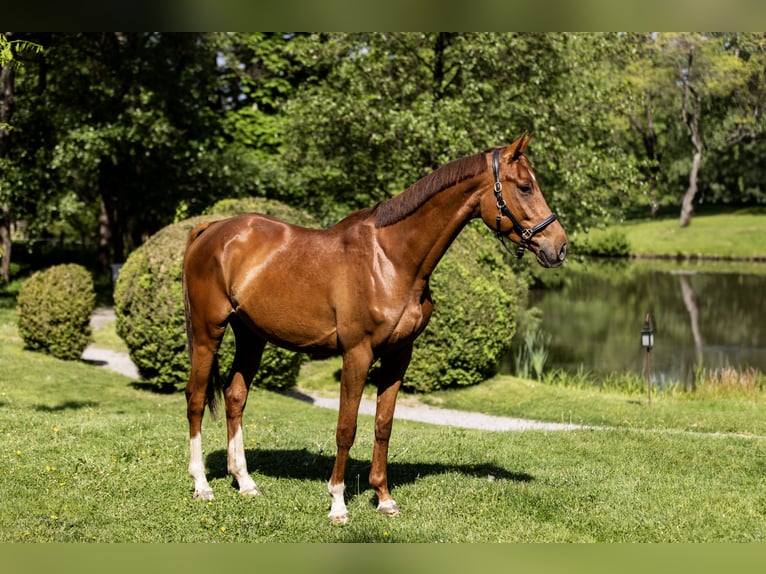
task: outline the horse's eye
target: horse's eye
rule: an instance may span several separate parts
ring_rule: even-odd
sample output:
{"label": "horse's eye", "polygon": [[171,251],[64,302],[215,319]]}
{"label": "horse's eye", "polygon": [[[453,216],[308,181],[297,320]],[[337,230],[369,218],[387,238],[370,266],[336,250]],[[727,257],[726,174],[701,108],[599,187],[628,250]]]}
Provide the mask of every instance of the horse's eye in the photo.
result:
{"label": "horse's eye", "polygon": [[518,186],[518,189],[523,193],[530,193],[532,189],[530,185],[528,184],[522,184]]}

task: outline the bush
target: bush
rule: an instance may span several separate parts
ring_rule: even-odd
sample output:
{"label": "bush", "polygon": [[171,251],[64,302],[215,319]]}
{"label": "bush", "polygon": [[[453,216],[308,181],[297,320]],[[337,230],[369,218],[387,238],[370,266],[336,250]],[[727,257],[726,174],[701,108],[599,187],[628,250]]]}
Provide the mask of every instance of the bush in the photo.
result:
{"label": "bush", "polygon": [[226,199],[217,202],[207,211],[220,216],[229,217],[247,213],[262,213],[290,223],[307,227],[318,228],[318,223],[311,215],[278,201],[255,197]]}
{"label": "bush", "polygon": [[576,242],[575,251],[579,254],[606,257],[625,257],[629,256],[631,248],[630,243],[626,235],[623,231],[616,229],[610,229],[606,230],[593,230],[585,237]]}
{"label": "bush", "polygon": [[431,287],[435,308],[427,328],[415,342],[413,355],[403,386],[406,390],[420,392],[477,384],[497,373],[501,360],[508,352],[516,326],[516,317],[526,291],[526,284],[504,260],[502,252],[489,231],[476,222],[466,227],[447,252],[431,277]]}
{"label": "bush", "polygon": [[54,266],[42,271],[36,272],[22,283],[17,300],[17,322],[19,334],[28,348],[48,353],[60,359],[69,360],[78,360],[91,340],[90,319],[95,306],[95,292],[91,275],[84,267],[76,264],[64,264]]}
{"label": "bush", "polygon": [[[184,316],[182,285],[183,258],[188,234],[200,222],[220,219],[240,213],[256,211],[297,223],[311,224],[310,217],[290,209],[278,202],[256,198],[244,200],[228,200],[213,207],[210,214],[191,218],[163,228],[129,256],[119,274],[114,292],[117,333],[125,342],[142,378],[160,387],[184,385],[188,379],[189,361]],[[301,355],[267,345],[254,385],[278,390],[294,385],[300,366]],[[233,360],[235,344],[231,329],[227,329],[219,354],[221,370],[225,374]],[[217,212],[218,205],[224,213]]]}

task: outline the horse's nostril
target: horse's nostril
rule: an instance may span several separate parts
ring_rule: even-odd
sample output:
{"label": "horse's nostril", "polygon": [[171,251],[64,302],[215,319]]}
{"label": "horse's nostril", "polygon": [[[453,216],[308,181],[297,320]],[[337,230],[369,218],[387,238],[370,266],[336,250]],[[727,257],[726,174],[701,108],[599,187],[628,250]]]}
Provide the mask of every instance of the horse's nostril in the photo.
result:
{"label": "horse's nostril", "polygon": [[564,243],[561,248],[559,252],[559,261],[564,261],[565,257],[566,258],[568,246],[567,243]]}

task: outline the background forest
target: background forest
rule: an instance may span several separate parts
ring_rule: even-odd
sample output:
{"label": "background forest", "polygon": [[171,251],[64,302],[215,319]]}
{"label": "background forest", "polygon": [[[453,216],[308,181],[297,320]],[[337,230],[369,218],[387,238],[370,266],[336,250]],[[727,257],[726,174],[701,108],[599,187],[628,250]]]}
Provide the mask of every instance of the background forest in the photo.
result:
{"label": "background forest", "polygon": [[316,33],[130,33],[54,34],[3,33],[0,62],[0,274],[7,283],[14,247],[37,253],[54,246],[88,254],[104,268],[121,260],[164,225],[200,213],[220,199],[253,196],[279,200],[307,211],[326,226],[353,210],[391,197],[442,163],[512,140],[527,129],[535,138],[528,151],[547,199],[571,235],[623,218],[676,210],[680,225],[688,225],[698,204],[765,204],[765,124],[762,111],[766,100],[766,33]]}

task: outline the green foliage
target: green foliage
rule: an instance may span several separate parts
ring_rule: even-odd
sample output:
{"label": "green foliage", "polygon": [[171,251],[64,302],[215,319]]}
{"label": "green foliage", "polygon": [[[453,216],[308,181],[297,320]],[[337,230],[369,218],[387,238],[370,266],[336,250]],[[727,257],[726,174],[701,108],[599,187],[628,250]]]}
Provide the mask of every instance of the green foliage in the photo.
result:
{"label": "green foliage", "polygon": [[[120,271],[114,294],[118,334],[127,344],[131,357],[143,379],[159,386],[185,385],[188,375],[189,364],[183,305],[182,280],[183,257],[189,232],[197,224],[252,210],[271,215],[308,222],[308,217],[287,209],[276,202],[256,198],[223,202],[220,206],[224,212],[194,217],[165,227],[132,253]],[[268,345],[264,353],[261,368],[256,376],[255,385],[273,389],[290,387],[294,383],[300,364],[300,355]],[[219,352],[221,369],[225,372],[232,364],[234,353],[234,337],[229,329]]]}
{"label": "green foliage", "polygon": [[309,214],[280,202],[257,197],[245,197],[247,198],[225,199],[221,200],[214,204],[207,212],[221,216],[229,217],[245,213],[260,213],[301,226],[313,228],[319,227],[317,221]]}
{"label": "green foliage", "polygon": [[615,227],[604,230],[592,230],[586,235],[582,236],[576,240],[574,251],[579,254],[607,257],[627,257],[631,252],[631,245],[624,231]]}
{"label": "green foliage", "polygon": [[516,326],[516,317],[526,292],[526,284],[503,260],[499,246],[478,225],[466,227],[450,248],[436,269],[431,280],[431,287],[435,309],[427,328],[415,342],[413,357],[405,378],[404,389],[421,392],[480,383],[497,372],[501,360],[508,351]]}
{"label": "green foliage", "polygon": [[39,53],[43,50],[42,46],[36,43],[24,40],[10,40],[9,35],[13,33],[0,33],[0,68],[9,64],[13,65],[20,66],[19,61],[14,57],[18,54],[25,52],[30,52]]}
{"label": "green foliage", "polygon": [[[258,194],[278,199],[314,213],[323,223],[396,194],[441,163],[512,140],[525,128],[535,136],[529,152],[547,200],[569,232],[609,220],[624,211],[676,204],[688,183],[690,158],[689,134],[680,114],[679,70],[694,70],[694,87],[703,97],[700,126],[705,151],[699,175],[699,196],[707,202],[764,202],[765,119],[762,74],[766,60],[766,36],[762,33],[659,34],[641,33],[297,33],[181,33],[13,34],[16,49],[29,45],[23,67],[15,70],[14,117],[0,161],[0,192],[13,220],[25,219],[30,241],[46,233],[95,248],[101,245],[101,262],[118,261],[145,238],[172,221],[180,203],[194,216],[220,198]],[[82,229],[96,229],[99,216],[108,221],[110,249]],[[683,64],[689,47],[693,47],[694,68]],[[34,45],[45,45],[45,54],[35,53]]]}
{"label": "green foliage", "polygon": [[17,300],[17,319],[19,334],[29,348],[47,353],[64,360],[78,360],[91,339],[90,318],[95,306],[95,294],[92,277],[84,267],[76,264],[61,264],[35,273],[23,282]]}
{"label": "green foliage", "polygon": [[583,226],[616,212],[643,188],[637,162],[615,143],[614,117],[624,97],[622,87],[609,84],[602,64],[610,59],[611,35],[590,35],[495,33],[379,33],[375,34],[316,35],[296,43],[294,49],[310,63],[323,56],[334,58],[335,64],[326,77],[296,93],[287,105],[290,121],[286,128],[286,146],[283,156],[292,173],[290,188],[280,190],[287,202],[300,201],[318,215],[331,216],[391,197],[444,162],[496,145],[508,144],[526,128],[535,136],[529,153],[548,201],[568,229]]}
{"label": "green foliage", "polygon": [[[762,78],[766,54],[766,36],[762,33],[719,33],[705,34],[685,32],[681,33],[630,33],[619,36],[626,48],[620,57],[614,58],[613,79],[624,82],[626,97],[621,113],[627,124],[620,129],[621,145],[634,146],[631,155],[644,165],[642,170],[651,190],[650,197],[645,197],[637,203],[653,206],[678,205],[690,184],[690,170],[693,151],[689,135],[699,138],[703,154],[698,179],[700,203],[764,202],[763,173],[755,159],[763,156],[762,135],[766,126],[761,112],[766,98]],[[685,106],[687,114],[679,113]]]}

